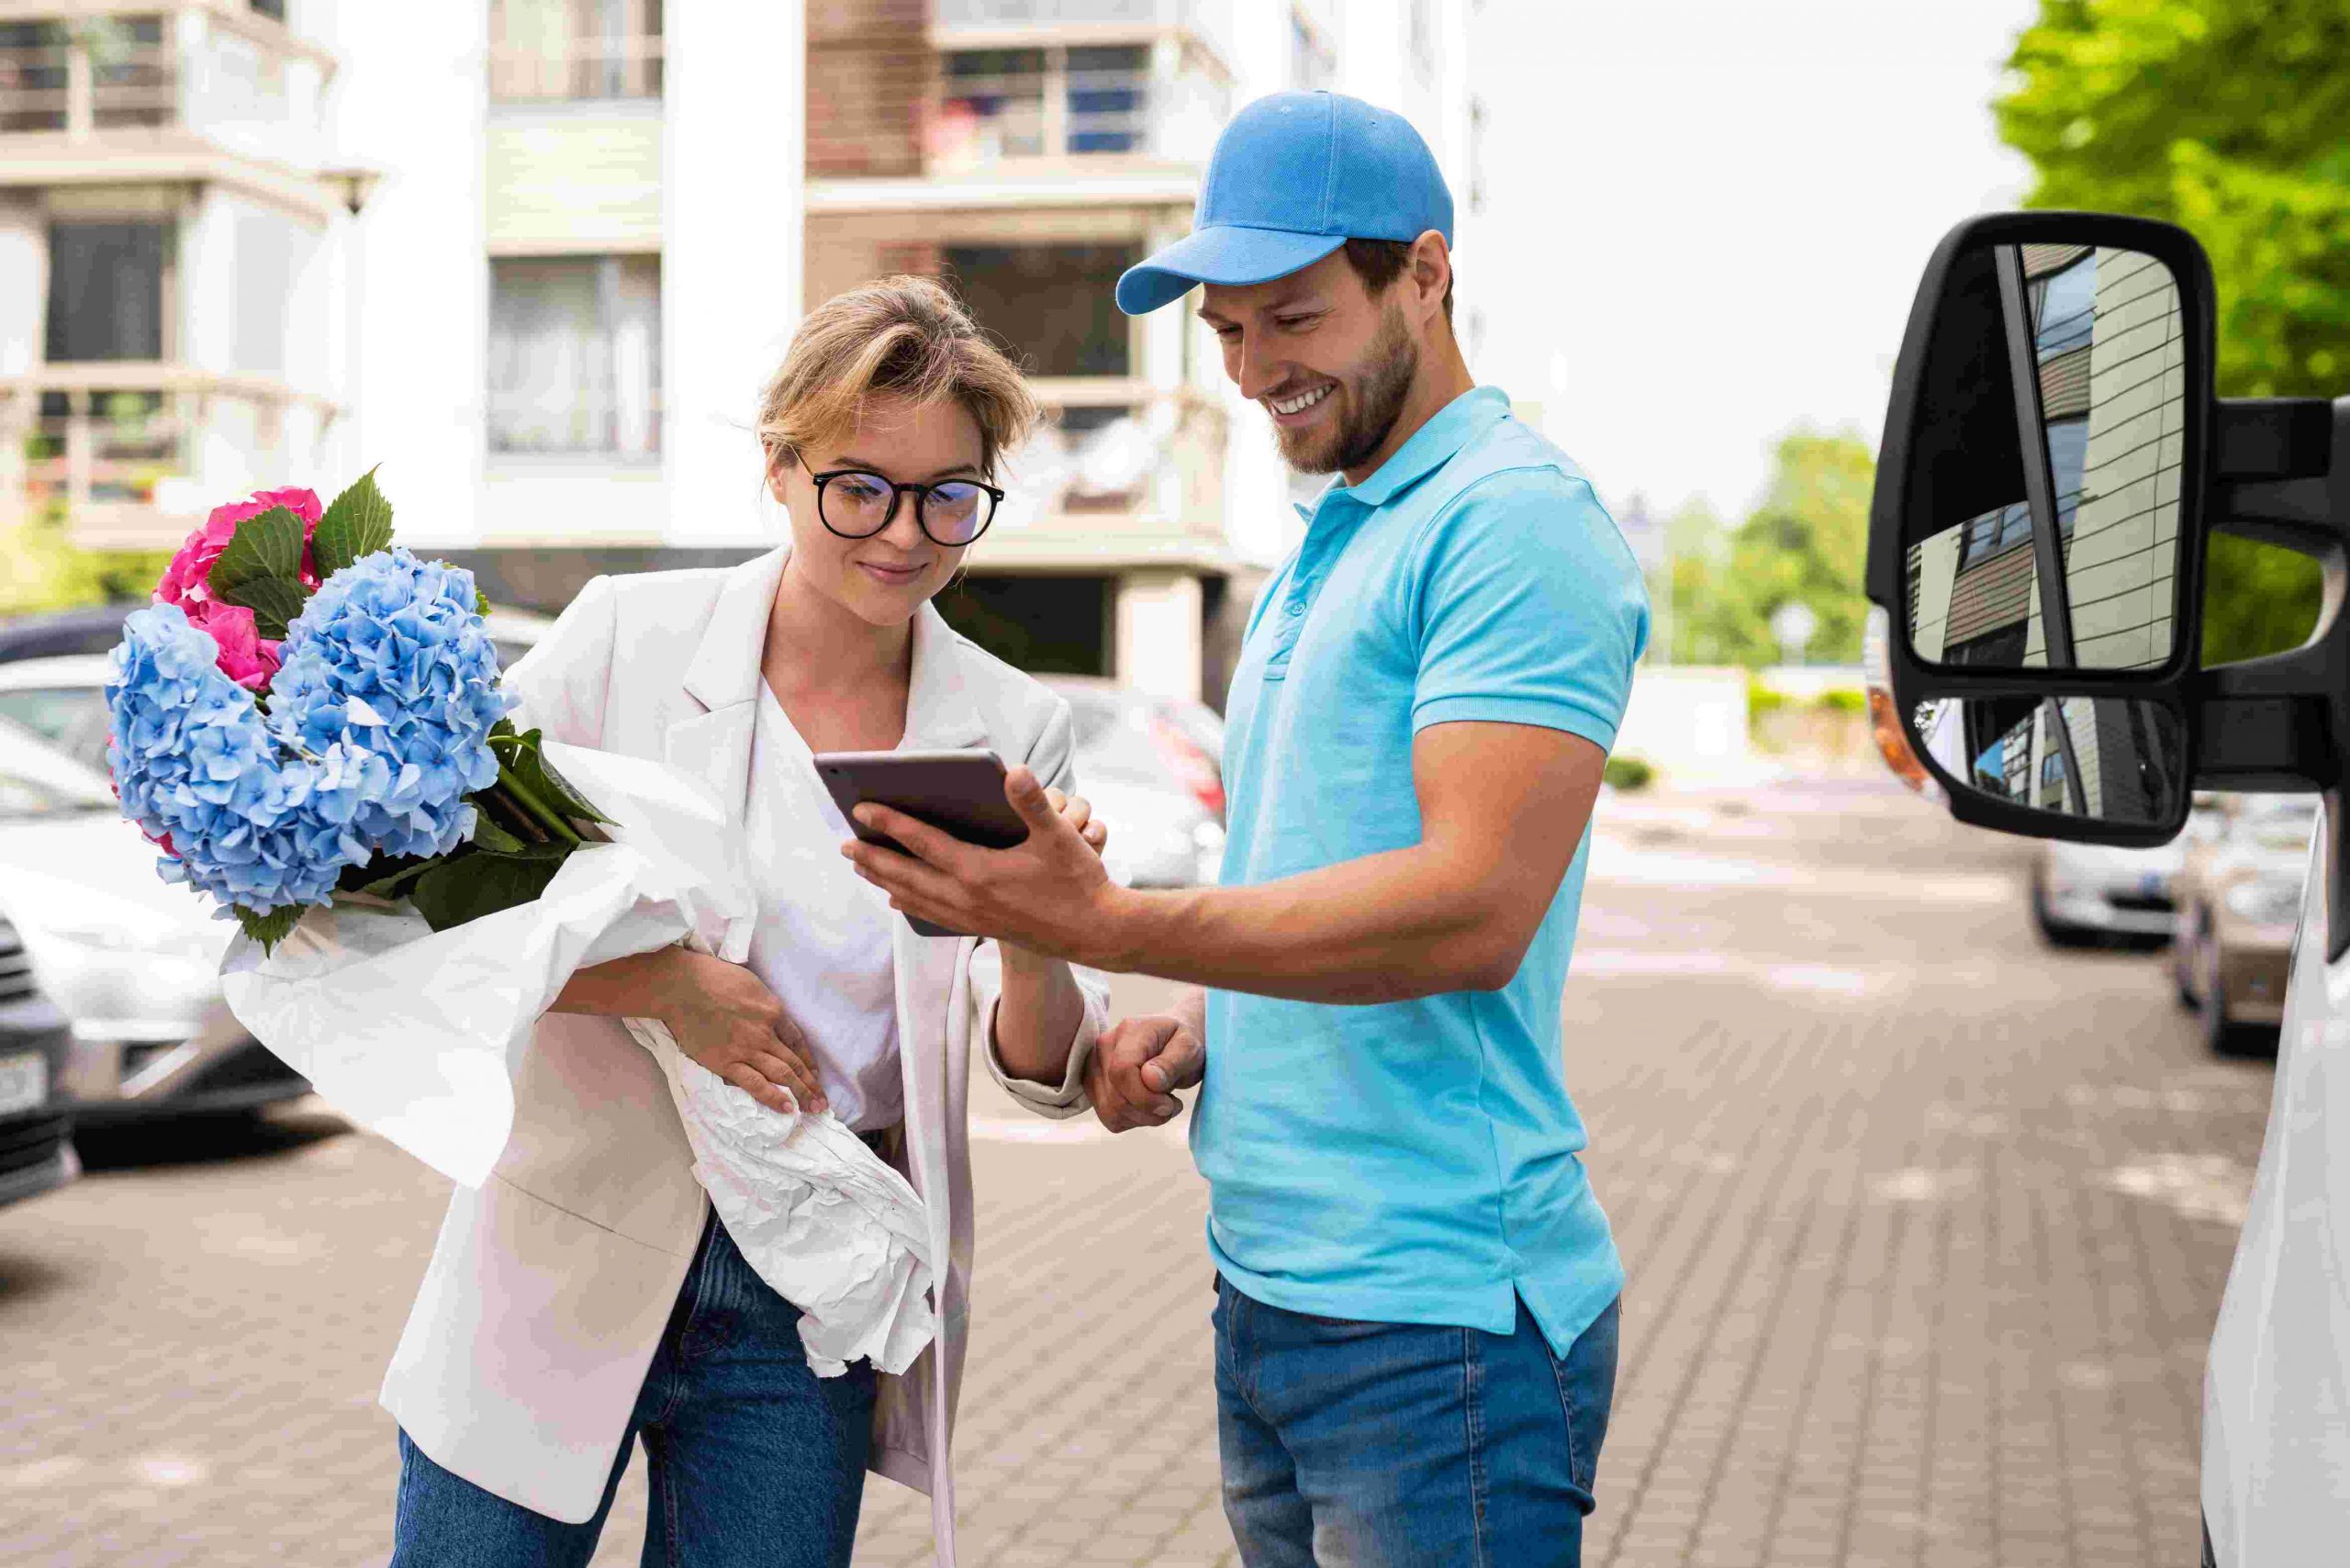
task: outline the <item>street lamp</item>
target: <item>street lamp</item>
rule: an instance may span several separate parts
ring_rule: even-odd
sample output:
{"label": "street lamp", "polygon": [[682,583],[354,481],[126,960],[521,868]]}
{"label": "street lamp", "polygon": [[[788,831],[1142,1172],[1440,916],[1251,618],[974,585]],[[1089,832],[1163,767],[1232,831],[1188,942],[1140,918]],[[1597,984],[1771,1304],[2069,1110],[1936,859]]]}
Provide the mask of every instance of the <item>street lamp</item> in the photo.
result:
{"label": "street lamp", "polygon": [[1818,630],[1818,617],[1808,606],[1798,600],[1788,600],[1774,611],[1769,622],[1772,634],[1780,645],[1784,662],[1790,665],[1800,664],[1806,648]]}

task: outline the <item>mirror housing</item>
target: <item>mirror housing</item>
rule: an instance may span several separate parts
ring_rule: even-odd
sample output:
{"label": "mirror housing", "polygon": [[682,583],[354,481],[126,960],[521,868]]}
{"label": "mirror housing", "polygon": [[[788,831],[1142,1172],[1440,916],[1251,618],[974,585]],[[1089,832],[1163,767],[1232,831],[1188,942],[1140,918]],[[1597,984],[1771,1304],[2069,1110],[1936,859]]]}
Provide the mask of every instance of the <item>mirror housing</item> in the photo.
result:
{"label": "mirror housing", "polygon": [[[2333,846],[2330,957],[2350,948],[2350,846],[2344,843],[2341,787],[2350,777],[2350,620],[2340,613],[2350,581],[2350,399],[2218,400],[2213,386],[2216,295],[2203,249],[2184,229],[2150,220],[2089,212],[1985,214],[1956,225],[1930,259],[1906,331],[1892,388],[1871,512],[1866,594],[1891,620],[1886,650],[1895,709],[1910,725],[1913,748],[1960,821],[2013,834],[2143,847],[2170,840],[2184,825],[2194,790],[2326,791]],[[2022,439],[1975,407],[2003,381],[2027,398],[2011,308],[1997,339],[1980,281],[1985,257],[2000,246],[2109,248],[2154,258],[2168,268],[2177,289],[2184,388],[2179,412],[2175,621],[2170,646],[2159,661],[2136,667],[2093,667],[2049,658],[1977,665],[1926,662],[1912,642],[1911,548],[1943,517],[2002,497],[1979,480],[1984,466],[2015,463]],[[1953,701],[2076,703],[2102,698],[2161,715],[2164,733],[2180,736],[2183,787],[2167,790],[2159,821],[2111,819],[2080,809],[2045,809],[1976,788],[1913,727]],[[2291,651],[2206,671],[2200,663],[2205,554],[2212,528],[2312,554],[2324,571],[2323,610],[2310,642]],[[2032,498],[2032,511],[2044,513],[2045,489]],[[1969,342],[1989,345],[1970,359]]]}

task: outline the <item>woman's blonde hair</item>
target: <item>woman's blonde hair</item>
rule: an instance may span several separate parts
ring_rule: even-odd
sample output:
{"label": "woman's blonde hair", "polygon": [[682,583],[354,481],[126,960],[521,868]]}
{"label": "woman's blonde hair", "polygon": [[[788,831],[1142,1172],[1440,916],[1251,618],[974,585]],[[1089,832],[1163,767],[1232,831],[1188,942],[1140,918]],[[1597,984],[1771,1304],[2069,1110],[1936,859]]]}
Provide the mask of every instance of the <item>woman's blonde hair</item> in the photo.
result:
{"label": "woman's blonde hair", "polygon": [[1038,419],[1038,409],[1016,365],[982,333],[963,306],[941,285],[928,278],[901,274],[878,280],[837,295],[806,315],[762,398],[756,431],[771,468],[779,454],[796,462],[803,452],[819,451],[857,425],[867,398],[878,395],[898,396],[920,405],[951,398],[968,411],[981,434],[981,472],[992,477],[1000,454],[1018,445]]}

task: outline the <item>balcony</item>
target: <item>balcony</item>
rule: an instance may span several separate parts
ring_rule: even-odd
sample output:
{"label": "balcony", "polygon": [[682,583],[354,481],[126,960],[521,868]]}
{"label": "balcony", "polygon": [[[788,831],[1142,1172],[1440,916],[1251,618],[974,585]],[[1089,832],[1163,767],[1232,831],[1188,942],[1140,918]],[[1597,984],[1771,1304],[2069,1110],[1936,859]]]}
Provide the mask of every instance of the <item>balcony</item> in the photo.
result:
{"label": "balcony", "polygon": [[163,0],[134,9],[115,0],[0,0],[0,186],[36,187],[139,184],[225,184],[325,218],[349,204],[348,176],[320,174],[319,99],[336,61],[260,8],[229,0]]}
{"label": "balcony", "polygon": [[935,0],[934,38],[943,45],[960,44],[977,47],[1050,40],[1069,44],[1189,38],[1214,51],[1220,65],[1228,68],[1235,56],[1231,48],[1233,0]]}
{"label": "balcony", "polygon": [[75,543],[100,549],[173,549],[218,499],[315,470],[321,439],[336,410],[324,399],[300,394],[268,377],[208,373],[172,364],[119,362],[50,366],[28,375],[0,378],[0,511],[20,508],[28,514],[64,509]]}
{"label": "balcony", "polygon": [[1016,47],[942,48],[936,84],[923,114],[924,168],[934,176],[1107,172],[1116,167],[1203,163],[1231,106],[1231,81],[1210,54],[1193,46],[1132,41],[1080,44],[1054,41]]}
{"label": "balcony", "polygon": [[494,104],[523,105],[660,99],[663,94],[665,54],[662,0],[492,0],[490,11],[489,93]]}
{"label": "balcony", "polygon": [[1047,414],[1045,428],[1007,459],[1003,479],[1008,499],[987,549],[990,567],[1035,570],[1101,569],[1107,565],[1190,566],[1222,564],[1225,552],[1223,503],[1226,418],[1219,404],[1192,389],[1160,387],[1124,376],[1032,377],[1030,386]]}

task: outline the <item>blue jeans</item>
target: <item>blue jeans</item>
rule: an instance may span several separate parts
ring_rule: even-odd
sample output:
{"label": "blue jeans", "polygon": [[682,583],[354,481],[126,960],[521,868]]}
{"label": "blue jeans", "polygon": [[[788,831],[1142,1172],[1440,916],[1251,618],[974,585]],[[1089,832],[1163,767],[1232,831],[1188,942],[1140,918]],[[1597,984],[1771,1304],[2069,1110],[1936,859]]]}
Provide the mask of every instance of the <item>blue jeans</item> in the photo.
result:
{"label": "blue jeans", "polygon": [[596,1515],[583,1525],[560,1522],[490,1493],[442,1468],[400,1433],[401,1466],[391,1568],[580,1568],[591,1559],[635,1439],[645,1445],[651,1505],[641,1562],[655,1568],[847,1568],[856,1530],[878,1384],[870,1362],[856,1362],[841,1377],[819,1380],[808,1367],[797,1327],[800,1312],[760,1280],[712,1215],[650,1366]]}
{"label": "blue jeans", "polygon": [[1224,1504],[1246,1568],[1578,1568],[1583,1517],[1593,1509],[1595,1468],[1612,1407],[1620,1305],[1615,1304],[1560,1357],[1554,1355],[1521,1301],[1510,1336],[1459,1327],[1338,1320],[1290,1312],[1251,1299],[1220,1280],[1214,1319]]}

